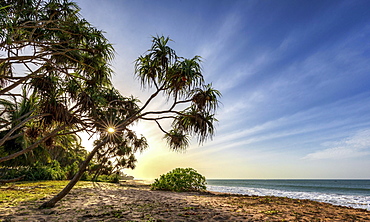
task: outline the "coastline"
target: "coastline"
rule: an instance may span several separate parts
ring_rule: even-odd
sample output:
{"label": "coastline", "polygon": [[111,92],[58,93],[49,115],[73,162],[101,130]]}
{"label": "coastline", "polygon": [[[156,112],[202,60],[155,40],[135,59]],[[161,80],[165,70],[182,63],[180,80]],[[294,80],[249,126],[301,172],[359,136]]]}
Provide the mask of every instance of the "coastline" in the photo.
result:
{"label": "coastline", "polygon": [[370,180],[366,179],[360,180],[354,180],[312,179],[268,179],[264,180],[252,179],[240,179],[236,180],[222,179],[215,179],[213,180],[207,180],[207,190],[221,192],[237,194],[263,196],[271,196],[286,197],[296,199],[305,199],[342,206],[370,210]]}
{"label": "coastline", "polygon": [[[293,199],[284,197],[264,196],[249,196],[234,194],[214,192],[187,192],[181,193],[162,191],[151,191],[149,186],[141,181],[126,181],[118,185],[114,184],[85,182],[86,186],[73,189],[71,193],[54,208],[40,210],[36,209],[44,200],[22,202],[15,206],[9,206],[0,209],[0,220],[5,221],[314,221],[365,221],[370,220],[370,211],[334,205],[308,200]],[[6,192],[6,190],[1,190],[0,192]]]}

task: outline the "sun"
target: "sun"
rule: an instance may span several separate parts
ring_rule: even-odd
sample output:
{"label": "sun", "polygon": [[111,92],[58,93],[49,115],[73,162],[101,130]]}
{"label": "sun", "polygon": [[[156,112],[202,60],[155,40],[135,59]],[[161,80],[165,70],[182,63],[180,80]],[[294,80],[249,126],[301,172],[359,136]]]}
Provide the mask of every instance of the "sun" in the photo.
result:
{"label": "sun", "polygon": [[115,132],[115,128],[111,127],[108,127],[107,129],[108,133],[112,133],[111,134]]}

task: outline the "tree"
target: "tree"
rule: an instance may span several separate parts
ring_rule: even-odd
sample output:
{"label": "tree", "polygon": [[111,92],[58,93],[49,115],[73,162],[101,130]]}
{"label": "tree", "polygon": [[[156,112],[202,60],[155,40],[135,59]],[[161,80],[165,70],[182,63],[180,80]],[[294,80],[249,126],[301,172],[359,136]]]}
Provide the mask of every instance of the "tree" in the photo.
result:
{"label": "tree", "polygon": [[[169,38],[161,36],[153,37],[152,46],[145,55],[139,57],[136,61],[136,75],[142,84],[143,88],[149,87],[155,91],[151,95],[141,107],[137,106],[137,101],[118,97],[118,100],[112,100],[107,109],[103,111],[106,121],[99,127],[114,128],[113,133],[101,133],[101,137],[95,147],[81,166],[79,171],[66,187],[57,195],[40,207],[52,207],[72,189],[79,179],[84,171],[89,161],[97,154],[108,160],[106,154],[119,156],[119,152],[123,153],[127,152],[131,153],[128,159],[123,159],[124,163],[130,165],[130,163],[135,161],[133,154],[137,151],[147,147],[145,139],[143,138],[138,139],[128,126],[140,120],[155,122],[164,135],[170,148],[174,150],[185,150],[189,144],[189,136],[195,136],[200,144],[213,136],[214,132],[214,122],[217,121],[214,117],[219,102],[220,92],[213,89],[210,84],[205,85],[203,77],[200,67],[200,57],[196,56],[191,59],[185,59],[176,55],[175,51],[168,46]],[[163,95],[167,101],[168,107],[161,110],[148,110],[148,106],[155,98]],[[163,121],[172,121],[171,128],[167,131],[163,126]],[[185,106],[185,109],[180,109]]]}
{"label": "tree", "polygon": [[[65,137],[75,141],[68,144],[79,147],[75,137],[77,132],[98,133],[97,122],[101,122],[98,110],[109,103],[109,91],[114,91],[110,78],[112,71],[109,64],[114,54],[114,49],[104,36],[103,32],[93,27],[79,15],[79,7],[74,3],[68,0],[0,0],[0,93],[2,104],[0,104],[0,150],[5,148],[0,157],[0,164],[7,164],[16,161],[20,162],[19,158],[40,148],[53,147],[60,151],[65,149],[66,144]],[[37,98],[38,105],[20,115],[15,115],[15,110],[8,104],[18,104],[32,100],[32,98]],[[72,154],[75,150],[68,149],[68,155]],[[19,90],[24,90],[25,94],[19,94]]]}
{"label": "tree", "polygon": [[[95,133],[96,107],[100,106],[101,96],[101,91],[113,88],[110,81],[112,71],[109,66],[109,62],[113,57],[114,51],[111,45],[104,36],[102,31],[96,29],[85,20],[80,17],[78,5],[67,0],[0,0],[0,95],[3,101],[8,101],[14,98],[16,101],[30,99],[30,95],[37,97],[39,106],[16,119],[5,118],[12,110],[4,106],[0,106],[1,120],[0,132],[6,132],[0,139],[0,146],[7,141],[23,136],[19,131],[25,131],[31,121],[34,126],[34,132],[39,132],[35,141],[19,151],[6,156],[0,156],[0,162],[8,161],[33,150],[41,144],[54,138],[67,133],[74,134],[80,131]],[[19,95],[20,87],[28,91],[26,96]]]}
{"label": "tree", "polygon": [[[201,60],[199,56],[189,59],[177,56],[174,50],[168,46],[170,39],[162,36],[153,37],[152,46],[147,53],[136,59],[135,72],[143,88],[153,89],[153,93],[143,104],[132,96],[122,96],[112,85],[110,78],[112,71],[109,64],[114,54],[113,47],[104,36],[102,31],[96,29],[80,16],[78,5],[68,0],[0,0],[0,95],[8,102],[10,97],[19,100],[23,98],[30,99],[32,94],[38,98],[38,105],[28,113],[15,119],[5,118],[12,110],[0,106],[2,137],[0,143],[14,139],[22,134],[32,122],[36,132],[40,132],[32,143],[16,152],[0,158],[0,163],[14,158],[29,152],[47,141],[58,142],[58,137],[81,132],[98,135],[99,139],[95,143],[94,148],[80,165],[79,170],[67,186],[55,197],[45,203],[40,207],[51,207],[68,193],[82,176],[91,160],[95,160],[103,166],[111,165],[115,168],[135,167],[135,152],[142,151],[149,146],[143,136],[137,136],[130,126],[141,121],[149,121],[155,123],[163,133],[171,149],[176,150],[184,150],[189,144],[190,135],[196,137],[200,144],[213,137],[214,131],[215,113],[218,106],[218,98],[222,95],[209,84],[205,84],[200,65]],[[150,110],[149,105],[158,97],[167,101],[167,107],[160,110]],[[27,96],[20,96],[17,92],[20,87],[27,90]],[[171,121],[171,126],[168,130],[164,126],[167,121]]]}

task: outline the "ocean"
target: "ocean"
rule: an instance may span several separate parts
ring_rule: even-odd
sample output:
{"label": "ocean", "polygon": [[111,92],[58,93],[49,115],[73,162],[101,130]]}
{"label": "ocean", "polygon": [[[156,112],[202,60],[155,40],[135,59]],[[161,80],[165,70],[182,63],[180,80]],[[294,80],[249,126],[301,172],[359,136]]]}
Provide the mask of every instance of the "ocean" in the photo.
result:
{"label": "ocean", "polygon": [[209,179],[207,182],[207,190],[212,191],[227,193],[263,196],[273,196],[286,197],[298,199],[306,199],[338,205],[370,210],[370,180],[248,180],[223,180]]}

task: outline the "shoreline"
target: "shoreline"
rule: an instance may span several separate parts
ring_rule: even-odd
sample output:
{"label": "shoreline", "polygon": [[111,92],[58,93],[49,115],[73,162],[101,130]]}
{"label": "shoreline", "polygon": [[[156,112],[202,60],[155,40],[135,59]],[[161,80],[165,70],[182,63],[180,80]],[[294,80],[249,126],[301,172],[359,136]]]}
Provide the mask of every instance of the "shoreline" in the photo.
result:
{"label": "shoreline", "polygon": [[[37,208],[44,200],[35,200],[20,203],[16,206],[0,208],[0,220],[5,221],[129,221],[298,221],[365,221],[370,220],[370,211],[308,200],[293,199],[284,197],[266,196],[250,196],[238,194],[223,193],[210,191],[204,192],[188,192],[180,193],[165,191],[151,191],[149,185],[136,181],[126,181],[119,185],[115,184],[84,182],[84,186],[73,189],[55,208],[39,210]],[[50,198],[50,195],[42,199]]]}
{"label": "shoreline", "polygon": [[[234,194],[254,196],[259,196],[261,197],[268,196],[285,197],[294,199],[305,200],[310,200],[319,202],[326,203],[338,206],[343,206],[358,209],[364,209],[369,211],[370,209],[369,199],[370,197],[358,195],[340,194],[320,192],[296,191],[289,191],[277,189],[255,188],[241,187],[229,187],[232,188],[236,188],[237,190],[233,192],[233,191],[229,192],[219,191],[226,187],[224,186],[210,185],[210,187],[206,186],[208,191],[230,194]],[[349,201],[354,198],[357,201]],[[255,190],[250,193],[250,189]],[[362,201],[368,201],[365,203]],[[243,190],[238,190],[238,188],[241,189]],[[216,187],[220,187],[219,189]]]}

